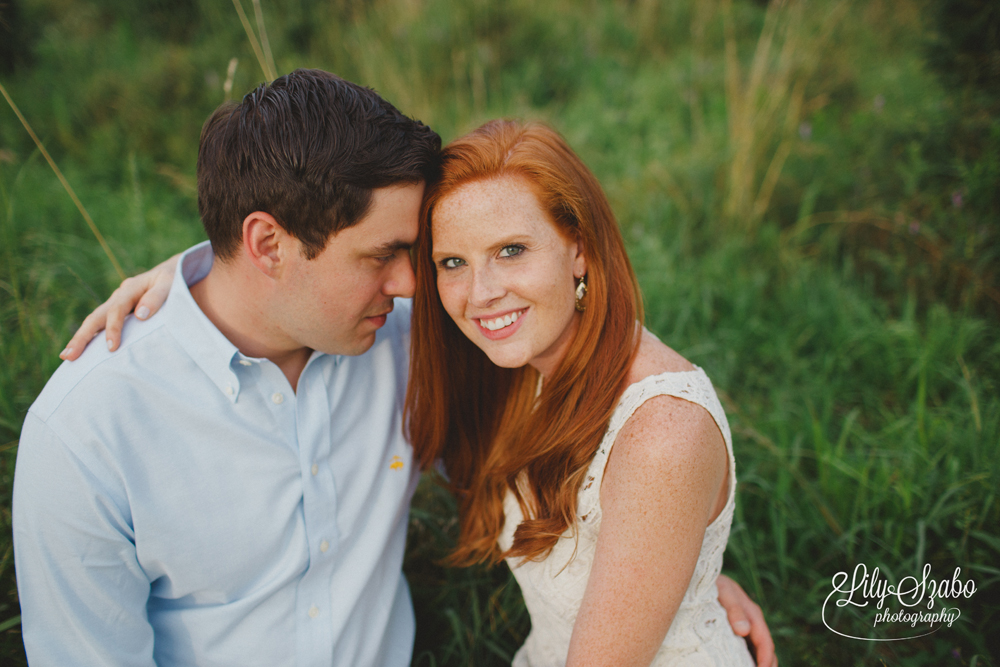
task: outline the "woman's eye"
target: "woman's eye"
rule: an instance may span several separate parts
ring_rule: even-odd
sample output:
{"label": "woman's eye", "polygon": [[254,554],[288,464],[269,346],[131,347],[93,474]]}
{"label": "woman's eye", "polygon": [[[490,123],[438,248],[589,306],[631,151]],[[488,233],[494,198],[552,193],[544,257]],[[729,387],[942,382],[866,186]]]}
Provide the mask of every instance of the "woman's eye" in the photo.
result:
{"label": "woman's eye", "polygon": [[447,258],[441,262],[443,267],[449,269],[457,268],[463,264],[464,264],[464,261],[458,258]]}
{"label": "woman's eye", "polygon": [[516,256],[525,251],[525,247],[521,245],[510,245],[502,248],[499,254],[499,257],[511,257]]}

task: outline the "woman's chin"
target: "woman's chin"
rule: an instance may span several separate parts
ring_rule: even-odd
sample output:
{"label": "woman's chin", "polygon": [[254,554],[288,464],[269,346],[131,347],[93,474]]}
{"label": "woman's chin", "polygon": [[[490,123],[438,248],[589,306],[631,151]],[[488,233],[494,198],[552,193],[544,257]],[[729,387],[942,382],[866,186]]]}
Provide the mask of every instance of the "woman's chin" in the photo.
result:
{"label": "woman's chin", "polygon": [[511,369],[520,368],[527,365],[530,360],[523,355],[517,354],[502,354],[495,350],[489,350],[481,348],[493,364],[499,367]]}

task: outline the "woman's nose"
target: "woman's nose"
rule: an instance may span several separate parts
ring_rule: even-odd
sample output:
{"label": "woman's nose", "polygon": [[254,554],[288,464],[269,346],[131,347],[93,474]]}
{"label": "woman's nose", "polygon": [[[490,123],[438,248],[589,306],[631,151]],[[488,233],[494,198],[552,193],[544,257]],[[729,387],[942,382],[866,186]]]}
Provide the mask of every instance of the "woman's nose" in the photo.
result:
{"label": "woman's nose", "polygon": [[501,278],[493,267],[487,266],[473,271],[472,283],[470,291],[470,301],[474,306],[481,307],[487,306],[492,302],[505,295],[506,291],[502,283]]}

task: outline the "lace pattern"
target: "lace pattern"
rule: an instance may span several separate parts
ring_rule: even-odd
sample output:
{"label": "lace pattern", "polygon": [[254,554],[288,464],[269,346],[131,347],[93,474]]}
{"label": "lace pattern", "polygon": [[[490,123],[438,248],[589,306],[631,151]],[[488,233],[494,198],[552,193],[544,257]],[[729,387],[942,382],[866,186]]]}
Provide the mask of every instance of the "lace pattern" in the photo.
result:
{"label": "lace pattern", "polygon": [[[743,640],[732,633],[725,612],[719,604],[715,581],[721,570],[723,554],[729,535],[735,504],[736,477],[730,430],[723,410],[709,379],[701,368],[691,371],[666,373],[648,377],[628,387],[621,397],[610,421],[608,429],[589,467],[578,496],[577,523],[562,536],[547,558],[542,561],[507,560],[519,584],[532,621],[532,629],[525,643],[515,656],[512,667],[564,667],[574,623],[582,601],[593,562],[602,516],[599,494],[606,464],[617,435],[628,420],[643,403],[656,396],[667,395],[684,399],[704,407],[713,417],[724,437],[729,459],[729,488],[727,502],[719,515],[706,529],[701,551],[691,581],[668,633],[652,664],[656,667],[679,665],[698,667],[751,666],[753,662]],[[506,521],[499,542],[504,551],[512,545],[514,531],[523,518],[513,494],[508,493],[505,502]]]}

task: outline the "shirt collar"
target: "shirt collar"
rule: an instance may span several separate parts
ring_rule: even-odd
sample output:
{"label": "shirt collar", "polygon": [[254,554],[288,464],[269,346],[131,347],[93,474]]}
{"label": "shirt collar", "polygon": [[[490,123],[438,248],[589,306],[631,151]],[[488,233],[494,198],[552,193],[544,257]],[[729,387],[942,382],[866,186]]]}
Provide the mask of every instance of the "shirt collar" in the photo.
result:
{"label": "shirt collar", "polygon": [[[188,288],[208,276],[214,261],[214,254],[208,240],[190,248],[181,255],[168,299],[162,310],[167,322],[166,326],[176,340],[210,379],[232,402],[236,402],[240,389],[239,375],[236,371],[242,366],[249,366],[266,360],[243,355],[211,322],[196,303]],[[327,358],[335,368],[341,361],[342,355],[330,355],[314,349],[306,365],[308,367],[321,358]]]}
{"label": "shirt collar", "polygon": [[224,395],[234,402],[238,397],[240,385],[238,376],[232,366],[242,360],[248,360],[215,326],[204,314],[190,293],[189,287],[207,276],[215,260],[210,243],[206,241],[187,250],[181,256],[168,299],[163,308],[167,328],[173,337]]}

